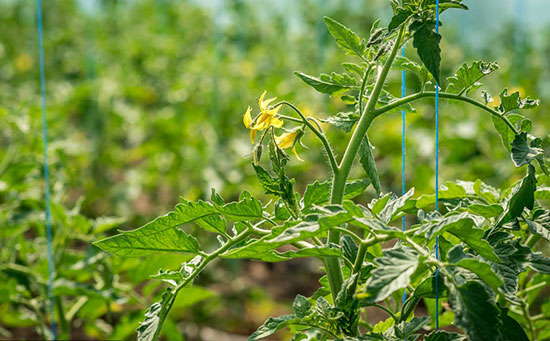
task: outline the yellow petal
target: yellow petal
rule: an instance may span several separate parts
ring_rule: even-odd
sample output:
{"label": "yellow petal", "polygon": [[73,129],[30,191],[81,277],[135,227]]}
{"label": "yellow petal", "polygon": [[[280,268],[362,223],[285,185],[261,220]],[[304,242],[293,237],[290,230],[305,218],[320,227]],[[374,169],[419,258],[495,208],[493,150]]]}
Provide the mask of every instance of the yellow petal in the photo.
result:
{"label": "yellow petal", "polygon": [[273,115],[277,114],[280,109],[281,109],[282,105],[279,105],[273,109],[269,110],[269,112],[272,116]]}
{"label": "yellow petal", "polygon": [[263,113],[259,118],[256,123],[252,129],[261,130],[268,128],[270,125],[271,117],[269,114],[265,113]]}
{"label": "yellow petal", "polygon": [[297,133],[295,132],[289,132],[291,133],[286,133],[278,137],[276,137],[276,142],[279,147],[283,149],[291,147],[294,145],[294,141],[296,137]]}
{"label": "yellow petal", "polygon": [[256,132],[258,132],[254,129],[251,129],[250,132],[251,144],[254,144],[255,140]]}
{"label": "yellow petal", "polygon": [[276,97],[273,98],[269,99],[268,99],[264,101],[263,102],[262,104],[264,111],[268,105],[275,100],[276,100]]}
{"label": "yellow petal", "polygon": [[271,117],[269,126],[273,126],[277,128],[281,128],[283,126],[284,122],[274,117],[270,116]]}
{"label": "yellow petal", "polygon": [[252,125],[252,121],[251,114],[252,109],[249,105],[248,108],[246,112],[243,117],[243,122],[246,128],[250,129]]}
{"label": "yellow petal", "polygon": [[263,102],[263,100],[267,92],[267,90],[264,90],[264,91],[260,97],[259,100],[259,107],[262,108]]}
{"label": "yellow petal", "polygon": [[299,157],[296,151],[295,145],[292,149],[293,154],[294,154],[299,161],[305,161]]}

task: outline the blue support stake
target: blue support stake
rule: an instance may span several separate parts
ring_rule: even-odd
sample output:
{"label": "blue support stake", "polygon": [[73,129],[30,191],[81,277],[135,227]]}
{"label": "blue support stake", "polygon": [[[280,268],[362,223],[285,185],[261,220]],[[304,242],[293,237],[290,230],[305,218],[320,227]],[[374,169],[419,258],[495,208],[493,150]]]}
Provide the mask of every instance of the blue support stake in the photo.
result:
{"label": "blue support stake", "polygon": [[[439,189],[439,85],[436,81],[435,94],[436,133],[435,140],[435,206],[437,212],[439,210],[438,203],[439,197],[438,193]],[[439,312],[438,281],[438,269],[436,266],[435,273],[436,312],[436,330],[439,330]],[[436,0],[436,25],[435,29],[437,34],[439,34],[439,0]],[[439,260],[439,249],[438,236],[436,236],[435,247],[435,255],[437,260]]]}
{"label": "blue support stake", "polygon": [[48,268],[49,277],[48,282],[48,295],[50,302],[51,331],[53,340],[56,340],[56,329],[54,307],[53,287],[54,273],[52,238],[51,211],[50,202],[50,184],[48,156],[47,152],[48,148],[47,119],[47,115],[45,74],[44,57],[43,36],[42,7],[41,0],[37,0],[37,19],[38,33],[39,53],[40,75],[41,96],[42,114],[43,149],[44,165],[45,195],[46,214],[47,246]]}

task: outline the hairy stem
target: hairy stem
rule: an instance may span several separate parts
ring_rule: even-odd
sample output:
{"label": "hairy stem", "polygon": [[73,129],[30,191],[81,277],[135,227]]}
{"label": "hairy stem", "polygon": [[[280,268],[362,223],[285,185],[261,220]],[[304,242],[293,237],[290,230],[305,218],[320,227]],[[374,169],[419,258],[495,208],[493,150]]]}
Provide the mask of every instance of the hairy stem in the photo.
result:
{"label": "hairy stem", "polygon": [[[374,113],[375,108],[394,59],[400,47],[404,32],[404,26],[402,26],[392,50],[381,71],[378,76],[372,92],[349,142],[341,162],[338,168],[340,172],[334,172],[332,185],[331,200],[331,204],[342,204],[345,185],[356,156],[362,140],[365,135],[375,116]],[[343,281],[341,266],[338,258],[334,257],[325,257],[325,264],[332,295],[336,297],[342,285]],[[331,243],[340,244],[340,231],[333,230],[329,232],[327,243]]]}
{"label": "hairy stem", "polygon": [[[286,101],[282,101],[274,105],[275,107],[282,104],[288,106],[296,112],[301,118],[300,122],[307,126],[319,139],[323,145],[327,154],[333,173],[337,174],[339,171],[338,165],[336,161],[331,147],[325,135],[312,124],[309,121],[298,108],[291,103]],[[285,115],[284,118],[288,118]]]}
{"label": "hairy stem", "polygon": [[172,297],[169,302],[166,309],[159,316],[158,326],[152,339],[153,340],[159,340],[163,325],[168,314],[176,298],[179,291],[191,283],[198,274],[212,261],[217,258],[221,254],[228,250],[233,246],[237,244],[243,240],[249,235],[255,232],[250,226],[248,229],[242,232],[233,238],[229,239],[225,244],[216,250],[206,256],[203,260],[199,265],[185,280],[177,285],[172,291]]}
{"label": "hairy stem", "polygon": [[[517,129],[514,126],[503,114],[478,101],[465,96],[444,92],[440,92],[438,97],[449,99],[465,102],[471,104],[480,108],[488,112],[492,115],[500,119],[516,134],[518,133]],[[427,91],[410,95],[394,101],[386,105],[374,110],[374,116],[376,117],[390,110],[395,109],[405,104],[424,98],[435,97],[435,91]]]}

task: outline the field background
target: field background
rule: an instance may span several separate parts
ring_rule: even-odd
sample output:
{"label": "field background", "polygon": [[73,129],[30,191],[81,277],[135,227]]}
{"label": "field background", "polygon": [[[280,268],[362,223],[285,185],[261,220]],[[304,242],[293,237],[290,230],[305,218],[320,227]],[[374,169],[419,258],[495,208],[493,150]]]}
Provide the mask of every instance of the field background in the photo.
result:
{"label": "field background", "polygon": [[[207,199],[213,186],[227,200],[235,199],[243,189],[265,198],[249,166],[251,146],[241,118],[248,105],[254,106],[262,91],[297,104],[307,114],[319,118],[346,109],[341,99],[321,96],[292,74],[295,69],[310,74],[343,70],[339,63],[348,60],[337,48],[321,20],[324,15],[337,19],[364,37],[378,16],[387,24],[392,13],[386,0],[352,1],[298,1],[236,0],[232,1],[120,0],[44,0],[44,18],[49,134],[56,273],[55,291],[58,305],[68,320],[58,319],[74,339],[131,339],[145,309],[161,295],[164,285],[148,278],[160,267],[177,269],[186,256],[160,255],[143,259],[123,259],[101,253],[90,243],[119,229],[134,228],[172,209],[180,195],[190,200]],[[21,339],[47,336],[45,286],[47,279],[42,167],[42,150],[35,1],[1,0],[0,5],[0,338]],[[535,135],[543,136],[545,148],[549,148],[550,80],[550,3],[545,0],[468,0],[471,10],[442,14],[442,75],[450,77],[463,61],[498,61],[502,69],[486,80],[493,98],[506,86],[541,100],[542,106],[526,113],[535,122]],[[251,332],[269,316],[287,313],[295,294],[311,295],[317,288],[320,262],[303,260],[274,264],[225,260],[207,269],[197,281],[201,286],[183,290],[166,327],[166,339],[239,340]],[[479,178],[494,186],[510,185],[522,175],[514,170],[488,115],[469,106],[441,104],[441,183],[455,179],[474,180]],[[434,192],[434,107],[430,100],[415,104],[418,113],[407,116],[407,188],[415,187],[418,194]],[[396,112],[376,120],[371,135],[384,191],[400,192],[401,116]],[[292,159],[288,170],[301,192],[312,179],[326,180],[328,171],[318,141],[307,135],[304,141],[312,150],[298,150],[305,163]],[[339,155],[344,151],[343,133],[327,128]],[[398,95],[401,75],[393,73],[388,90]],[[369,190],[359,201],[368,202],[375,192]],[[206,235],[189,227],[205,245]],[[417,85],[413,75],[406,81],[411,90]],[[415,60],[417,54],[409,45],[406,54]],[[357,168],[354,177],[362,177],[362,170]]]}

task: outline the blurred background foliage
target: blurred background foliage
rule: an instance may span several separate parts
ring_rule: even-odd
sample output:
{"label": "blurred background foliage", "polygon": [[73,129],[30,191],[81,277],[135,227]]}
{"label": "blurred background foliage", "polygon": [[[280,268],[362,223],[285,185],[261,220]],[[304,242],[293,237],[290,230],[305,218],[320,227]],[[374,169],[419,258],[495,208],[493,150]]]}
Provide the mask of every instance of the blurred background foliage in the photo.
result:
{"label": "blurred background foliage", "polygon": [[[243,189],[264,197],[249,165],[251,148],[248,134],[241,122],[247,105],[256,106],[257,97],[267,88],[269,95],[291,101],[309,115],[320,118],[349,108],[339,99],[319,95],[292,74],[296,70],[312,74],[342,70],[340,62],[350,59],[337,49],[323,23],[322,16],[334,17],[364,37],[378,16],[387,23],[392,12],[386,0],[355,1],[333,0],[278,1],[256,0],[213,1],[139,0],[53,0],[44,2],[46,66],[56,272],[55,286],[57,317],[62,332],[74,338],[134,339],[134,330],[148,305],[162,294],[162,284],[147,279],[162,264],[163,268],[177,268],[187,257],[159,256],[143,259],[122,259],[102,254],[89,243],[119,228],[134,228],[171,209],[180,195],[191,200],[208,198],[212,186],[227,199],[235,199]],[[0,337],[24,338],[48,336],[48,308],[45,294],[47,279],[42,170],[42,149],[35,9],[33,1],[3,0],[0,9]],[[543,105],[527,114],[535,123],[534,132],[549,144],[550,84],[550,25],[536,15],[547,12],[549,3],[538,1],[470,1],[471,11],[442,15],[442,74],[450,77],[462,62],[480,59],[499,62],[502,69],[486,81],[494,98],[504,87],[541,99]],[[266,317],[288,312],[288,302],[298,293],[309,295],[317,289],[320,262],[298,261],[271,265],[225,260],[203,273],[198,281],[208,289],[193,287],[181,294],[166,329],[166,339],[236,340],[255,329]],[[493,186],[509,185],[521,176],[512,167],[488,116],[469,106],[443,104],[441,124],[441,181],[482,179]],[[434,108],[430,100],[415,104],[418,113],[407,115],[407,187],[415,187],[418,193],[434,192]],[[398,112],[376,119],[371,135],[384,191],[400,192],[401,118]],[[315,179],[326,180],[328,170],[316,139],[306,136],[310,151],[297,148],[305,163],[292,158],[288,173],[295,178],[299,192]],[[326,127],[339,155],[345,149],[343,133]],[[400,88],[400,75],[394,72],[388,89],[397,95]],[[407,81],[409,92],[417,88],[413,75]],[[374,195],[373,191],[365,193],[364,202]],[[417,55],[410,45],[406,55]],[[364,176],[358,167],[354,177]],[[508,9],[511,16],[498,17]],[[193,232],[205,240],[198,228]]]}

